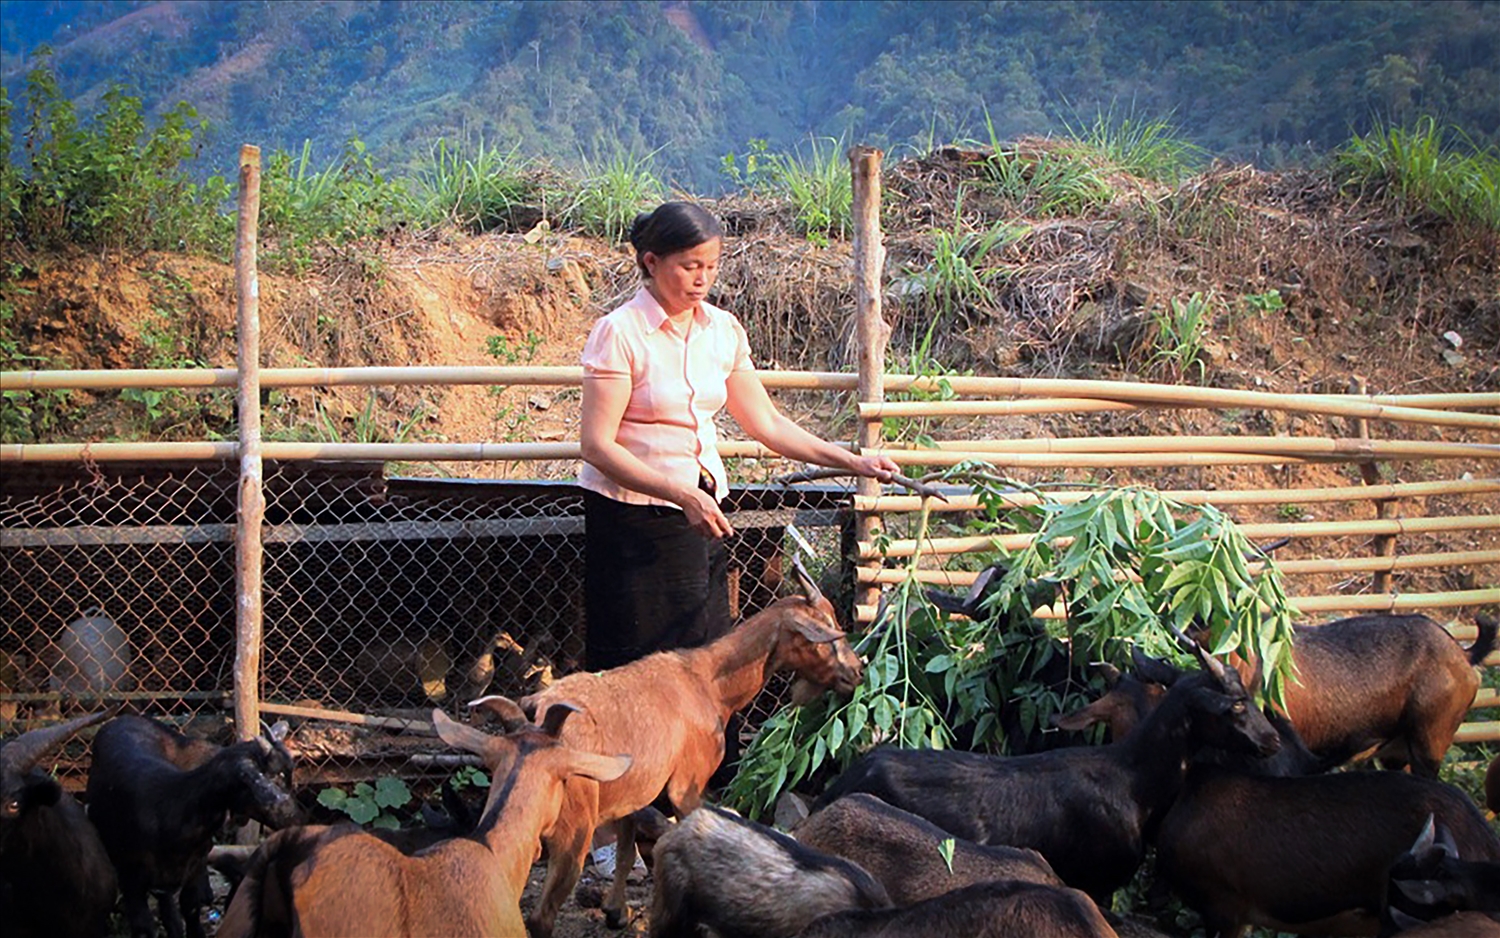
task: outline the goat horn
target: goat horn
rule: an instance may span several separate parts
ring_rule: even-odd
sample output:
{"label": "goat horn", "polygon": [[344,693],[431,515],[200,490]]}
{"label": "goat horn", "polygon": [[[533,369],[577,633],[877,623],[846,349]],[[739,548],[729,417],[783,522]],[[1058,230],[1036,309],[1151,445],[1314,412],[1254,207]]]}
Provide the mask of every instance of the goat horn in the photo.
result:
{"label": "goat horn", "polygon": [[109,715],[109,711],[99,711],[54,726],[27,732],[0,749],[0,769],[6,776],[23,774],[33,768],[50,749],[60,744],[73,734],[104,719]]}
{"label": "goat horn", "polygon": [[566,720],[573,712],[580,712],[581,708],[567,702],[559,702],[550,706],[546,713],[542,726],[543,731],[549,735],[555,737],[559,735]]}
{"label": "goat horn", "polygon": [[814,602],[822,601],[824,597],[816,583],[803,564],[801,558],[797,557],[793,561],[794,572],[807,598]]}
{"label": "goat horn", "polygon": [[529,716],[520,705],[506,697],[498,695],[490,695],[469,702],[467,706],[474,710],[481,710],[494,714],[500,721],[505,733],[513,732],[531,723]]}
{"label": "goat horn", "polygon": [[1211,655],[1200,643],[1188,638],[1175,625],[1165,624],[1168,630],[1181,645],[1184,650],[1192,652],[1198,659],[1205,670],[1212,674],[1221,685],[1227,686],[1228,680],[1223,664]]}

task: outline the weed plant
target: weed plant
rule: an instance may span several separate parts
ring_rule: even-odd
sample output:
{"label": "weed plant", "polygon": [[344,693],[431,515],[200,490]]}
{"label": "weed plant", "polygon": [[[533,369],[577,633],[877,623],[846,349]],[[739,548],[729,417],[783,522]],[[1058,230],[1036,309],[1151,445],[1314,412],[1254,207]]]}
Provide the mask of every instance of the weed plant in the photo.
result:
{"label": "weed plant", "polygon": [[985,115],[989,154],[985,166],[988,178],[1000,196],[1014,203],[1021,214],[1044,217],[1079,213],[1086,209],[1107,204],[1113,197],[1113,189],[1086,160],[1064,148],[1055,153],[1043,151],[1024,155],[1000,137],[987,110]]}
{"label": "weed plant", "polygon": [[[17,390],[0,391],[0,443],[35,443],[44,441],[63,428],[71,394],[70,389]],[[28,353],[16,331],[16,310],[12,302],[0,302],[0,371],[42,370],[55,365],[50,359]]]}
{"label": "weed plant", "polygon": [[[1386,192],[1412,208],[1420,208],[1450,220],[1473,224],[1492,231],[1500,231],[1500,151],[1475,148],[1460,131],[1441,129],[1431,117],[1424,117],[1409,128],[1386,125],[1354,138],[1335,154],[1335,166],[1348,184]],[[1448,141],[1451,136],[1466,147],[1464,153]]]}
{"label": "weed plant", "polygon": [[1196,366],[1201,381],[1205,373],[1205,366],[1200,357],[1212,322],[1212,305],[1209,297],[1200,292],[1196,292],[1184,302],[1171,298],[1167,309],[1154,308],[1151,312],[1156,331],[1154,350],[1147,366],[1174,380],[1181,380]]}
{"label": "weed plant", "polygon": [[312,263],[314,245],[341,245],[387,231],[402,217],[409,202],[403,182],[389,181],[380,173],[362,140],[352,135],[340,154],[319,170],[313,163],[311,141],[305,141],[298,156],[278,149],[269,159],[263,175],[260,222],[264,246],[261,257],[272,266],[304,271]]}

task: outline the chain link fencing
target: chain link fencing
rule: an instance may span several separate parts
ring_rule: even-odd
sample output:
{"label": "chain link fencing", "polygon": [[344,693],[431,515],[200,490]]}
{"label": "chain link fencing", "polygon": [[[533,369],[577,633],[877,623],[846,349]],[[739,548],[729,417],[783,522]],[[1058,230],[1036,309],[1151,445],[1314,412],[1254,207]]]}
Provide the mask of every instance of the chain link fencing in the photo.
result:
{"label": "chain link fencing", "polygon": [[[407,757],[414,747],[434,748],[430,737],[400,731],[427,727],[432,706],[453,707],[488,692],[517,697],[581,666],[584,645],[582,497],[571,483],[387,478],[382,463],[266,463],[264,482],[263,637],[259,692],[266,719],[289,717],[301,782],[367,778],[411,769]],[[111,704],[170,720],[192,734],[223,743],[231,740],[236,646],[235,525],[238,463],[26,464],[8,468],[0,487],[0,735]],[[850,488],[837,486],[737,488],[731,495],[731,611],[749,616],[778,596],[790,551],[801,551],[831,597],[852,597]],[[745,714],[747,736],[779,706],[787,686],[775,680]],[[66,778],[86,770],[86,746],[74,742],[56,765]]]}

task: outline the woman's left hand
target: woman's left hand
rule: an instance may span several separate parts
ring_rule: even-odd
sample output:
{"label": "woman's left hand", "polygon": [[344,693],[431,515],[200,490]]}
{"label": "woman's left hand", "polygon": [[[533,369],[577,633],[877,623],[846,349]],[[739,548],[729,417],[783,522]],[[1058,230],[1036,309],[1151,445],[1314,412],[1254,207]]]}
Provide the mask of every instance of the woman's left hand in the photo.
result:
{"label": "woman's left hand", "polygon": [[890,482],[899,471],[899,466],[888,457],[883,456],[855,456],[852,468],[854,472],[863,477],[874,478],[882,482]]}

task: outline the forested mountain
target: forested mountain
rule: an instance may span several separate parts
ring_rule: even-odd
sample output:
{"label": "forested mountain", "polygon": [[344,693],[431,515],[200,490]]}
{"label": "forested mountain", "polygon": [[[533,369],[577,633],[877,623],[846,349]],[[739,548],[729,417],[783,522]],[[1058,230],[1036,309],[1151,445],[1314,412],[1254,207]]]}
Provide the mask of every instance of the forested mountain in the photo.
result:
{"label": "forested mountain", "polygon": [[356,134],[389,166],[407,165],[439,139],[482,134],[489,144],[563,162],[654,153],[656,171],[696,192],[723,183],[719,160],[759,137],[781,151],[818,137],[857,139],[886,146],[1050,133],[1092,122],[1102,110],[1168,120],[1211,153],[1273,166],[1338,144],[1380,121],[1403,123],[1423,113],[1461,128],[1479,145],[1500,144],[1500,3],[1487,0],[1325,2],[1321,0],[1108,0],[900,2],[893,0],[493,0],[489,2],[217,0],[0,0],[3,80],[13,106],[22,108],[25,78],[39,44],[50,44],[62,91],[87,115],[112,83],[120,82],[157,112],[186,100],[215,127],[208,157],[221,168],[241,141],[295,151],[306,138],[325,156]]}

